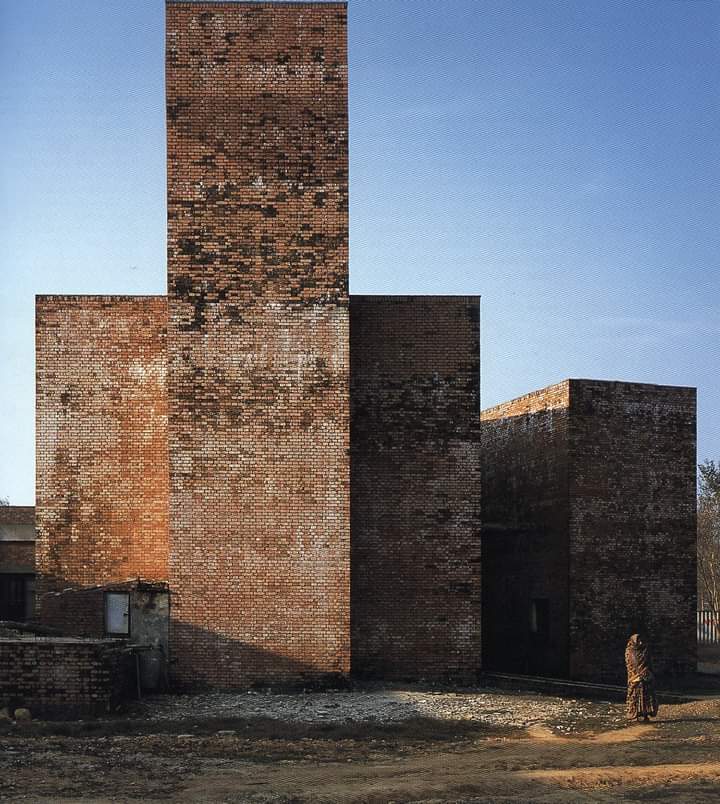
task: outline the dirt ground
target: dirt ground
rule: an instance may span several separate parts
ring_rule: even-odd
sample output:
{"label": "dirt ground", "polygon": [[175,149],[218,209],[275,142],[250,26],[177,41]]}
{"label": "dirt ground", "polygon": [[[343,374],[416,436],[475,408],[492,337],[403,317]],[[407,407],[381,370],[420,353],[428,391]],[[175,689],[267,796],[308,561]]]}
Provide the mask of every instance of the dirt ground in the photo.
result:
{"label": "dirt ground", "polygon": [[[0,800],[37,802],[369,802],[656,802],[716,802],[720,796],[720,697],[663,706],[655,723],[625,725],[622,705],[509,692],[397,692],[366,695],[269,696],[252,701],[252,711],[238,695],[239,716],[227,716],[229,697],[171,699],[165,695],[116,719],[70,723],[4,724],[0,732]],[[379,713],[392,704],[406,706],[409,702],[439,715],[384,719]],[[274,717],[246,716],[266,705]],[[346,712],[338,721],[325,716],[334,710]],[[370,708],[372,719],[360,720],[363,708]],[[300,711],[310,712],[310,722],[297,719]],[[296,713],[283,721],[282,706]],[[212,701],[222,716],[213,716]]]}

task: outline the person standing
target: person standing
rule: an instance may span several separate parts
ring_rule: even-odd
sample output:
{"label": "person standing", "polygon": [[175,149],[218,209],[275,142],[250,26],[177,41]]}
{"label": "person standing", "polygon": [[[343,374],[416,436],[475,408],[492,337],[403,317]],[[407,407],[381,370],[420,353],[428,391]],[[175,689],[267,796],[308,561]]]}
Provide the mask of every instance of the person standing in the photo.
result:
{"label": "person standing", "polygon": [[626,703],[627,719],[632,720],[638,720],[642,719],[647,722],[649,718],[657,715],[658,710],[651,656],[649,647],[642,636],[636,633],[629,638],[625,652],[625,660],[627,672],[627,696]]}

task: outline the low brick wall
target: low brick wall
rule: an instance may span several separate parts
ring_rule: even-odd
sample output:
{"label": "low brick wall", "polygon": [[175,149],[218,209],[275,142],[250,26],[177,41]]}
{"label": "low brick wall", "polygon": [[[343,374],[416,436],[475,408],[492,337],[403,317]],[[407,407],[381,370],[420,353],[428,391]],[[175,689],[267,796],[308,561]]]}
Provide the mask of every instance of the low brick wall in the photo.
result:
{"label": "low brick wall", "polygon": [[28,707],[34,717],[53,719],[71,718],[104,714],[114,709],[126,696],[134,681],[132,658],[124,650],[124,644],[115,640],[82,640],[66,638],[0,639],[0,706]]}

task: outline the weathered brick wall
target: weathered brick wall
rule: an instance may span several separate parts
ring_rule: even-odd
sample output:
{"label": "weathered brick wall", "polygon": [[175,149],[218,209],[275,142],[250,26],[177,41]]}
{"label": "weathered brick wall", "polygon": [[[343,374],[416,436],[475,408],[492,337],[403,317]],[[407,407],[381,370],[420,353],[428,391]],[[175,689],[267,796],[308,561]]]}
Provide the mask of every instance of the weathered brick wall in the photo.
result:
{"label": "weathered brick wall", "polygon": [[[569,385],[567,381],[488,409],[481,413],[483,470],[482,498],[483,510],[483,664],[485,668],[511,672],[563,675],[568,673],[568,533],[569,511],[568,488],[568,441]],[[548,631],[531,631],[531,611],[534,600],[547,601]]]}
{"label": "weathered brick wall", "polygon": [[573,380],[571,386],[571,453],[574,470],[571,474],[570,567],[570,604],[571,674],[578,678],[620,679],[624,675],[623,652],[628,636],[638,628],[645,628],[654,650],[656,671],[661,674],[684,673],[696,668],[696,389],[631,383]]}
{"label": "weathered brick wall", "polygon": [[351,468],[352,590],[352,651],[354,672],[391,678],[433,678],[472,675],[480,666],[480,563],[479,344],[479,298],[472,297],[351,296]]}
{"label": "weathered brick wall", "polygon": [[64,619],[70,627],[78,623],[71,606],[52,612],[48,607],[66,599],[44,593],[142,577],[161,580],[167,579],[168,538],[167,533],[168,497],[167,410],[165,337],[167,312],[166,299],[157,297],[38,296],[36,309],[37,501],[37,592],[40,617],[61,626]]}
{"label": "weathered brick wall", "polygon": [[[596,681],[621,681],[624,677],[623,651],[629,634],[644,627],[654,648],[657,671],[663,675],[690,671],[695,665],[696,552],[695,513],[695,389],[590,380],[570,380],[483,413],[483,506],[486,518],[483,530],[484,622],[489,662],[497,669],[522,670],[520,654],[524,652],[528,672],[566,672],[574,678]],[[533,598],[549,599],[550,633],[543,645],[530,632],[529,609]],[[519,600],[520,615],[513,614]],[[559,664],[547,663],[555,656]]]}
{"label": "weathered brick wall", "polygon": [[0,707],[28,707],[35,717],[57,718],[104,714],[113,710],[130,691],[133,679],[133,668],[127,655],[122,653],[122,647],[118,642],[96,640],[84,641],[51,638],[23,639],[0,638]]}
{"label": "weathered brick wall", "polygon": [[55,591],[48,591],[43,587],[43,598],[38,601],[39,614],[42,624],[58,630],[63,635],[100,639],[105,636],[103,587],[89,587],[69,586],[64,589]]}
{"label": "weathered brick wall", "polygon": [[344,4],[200,3],[169,2],[167,10],[169,383],[171,487],[170,583],[174,594],[172,640],[178,679],[231,686],[272,679],[349,671],[349,610],[348,210],[346,9]]}

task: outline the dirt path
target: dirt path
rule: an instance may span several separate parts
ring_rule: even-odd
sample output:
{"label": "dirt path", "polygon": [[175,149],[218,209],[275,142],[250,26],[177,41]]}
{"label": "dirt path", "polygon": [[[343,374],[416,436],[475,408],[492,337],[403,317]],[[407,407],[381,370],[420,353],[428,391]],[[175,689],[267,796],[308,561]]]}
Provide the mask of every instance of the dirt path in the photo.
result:
{"label": "dirt path", "polygon": [[353,803],[468,800],[502,802],[653,801],[673,795],[673,801],[717,801],[720,796],[720,738],[693,740],[663,739],[655,727],[632,727],[624,731],[580,738],[556,737],[533,728],[527,738],[482,740],[466,746],[380,761],[281,765],[250,765],[200,775],[182,790],[182,801],[299,801]]}
{"label": "dirt path", "polygon": [[[720,798],[720,700],[709,700],[662,708],[659,721],[616,728],[618,705],[606,704],[604,716],[568,733],[567,719],[546,720],[523,729],[429,719],[389,724],[307,724],[243,720],[219,725],[217,721],[180,722],[174,732],[166,722],[137,728],[121,721],[96,733],[90,723],[87,731],[53,732],[39,724],[35,730],[17,730],[0,738],[0,800],[55,803],[75,801],[115,804],[123,802],[249,802],[258,804],[428,802],[558,803],[581,802],[717,802]],[[518,696],[518,712],[528,711],[529,699]]]}

